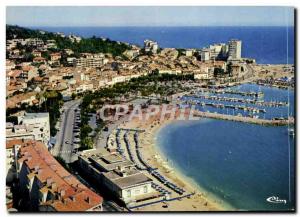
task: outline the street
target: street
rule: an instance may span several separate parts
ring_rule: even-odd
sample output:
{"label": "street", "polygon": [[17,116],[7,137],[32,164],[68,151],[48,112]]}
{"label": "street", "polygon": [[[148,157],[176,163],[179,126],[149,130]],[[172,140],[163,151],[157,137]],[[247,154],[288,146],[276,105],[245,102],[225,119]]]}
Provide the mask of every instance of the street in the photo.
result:
{"label": "street", "polygon": [[73,151],[74,147],[73,140],[73,130],[75,119],[75,109],[78,109],[79,103],[80,105],[80,100],[73,100],[65,103],[63,107],[63,112],[61,116],[61,122],[59,131],[57,134],[56,139],[56,143],[54,147],[52,152],[54,156],[59,156],[64,159],[65,163],[71,163],[77,160],[77,156]]}

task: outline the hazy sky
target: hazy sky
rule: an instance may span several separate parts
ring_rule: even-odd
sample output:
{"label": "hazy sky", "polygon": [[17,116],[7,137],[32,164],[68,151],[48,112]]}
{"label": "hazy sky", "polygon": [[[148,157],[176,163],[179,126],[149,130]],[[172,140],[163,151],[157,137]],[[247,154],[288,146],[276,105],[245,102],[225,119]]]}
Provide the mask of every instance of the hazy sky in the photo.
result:
{"label": "hazy sky", "polygon": [[34,7],[12,6],[7,8],[6,23],[24,26],[244,26],[294,26],[294,8],[288,7],[202,7],[198,6],[188,7],[177,7],[173,6],[159,7],[142,7],[138,6],[134,7],[107,7],[103,6],[85,7],[71,7],[67,6],[51,7],[46,6]]}

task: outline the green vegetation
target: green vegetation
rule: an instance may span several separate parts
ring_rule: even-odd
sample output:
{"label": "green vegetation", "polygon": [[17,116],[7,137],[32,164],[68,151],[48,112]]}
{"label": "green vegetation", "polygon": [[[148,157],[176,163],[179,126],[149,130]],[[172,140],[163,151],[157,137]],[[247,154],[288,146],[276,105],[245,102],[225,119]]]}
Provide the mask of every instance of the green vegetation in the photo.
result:
{"label": "green vegetation", "polygon": [[183,56],[185,56],[185,52],[184,54],[185,50],[186,49],[177,48],[179,49],[175,49],[178,51],[178,57]]}
{"label": "green vegetation", "polygon": [[218,77],[226,75],[225,74],[225,73],[224,69],[220,68],[214,68],[214,77]]}
{"label": "green vegetation", "polygon": [[42,105],[41,109],[45,112],[49,112],[50,124],[50,132],[51,136],[55,136],[55,135],[57,131],[55,127],[56,124],[58,119],[60,118],[60,112],[59,110],[60,108],[63,104],[62,96],[60,92],[56,91],[48,91],[50,92],[45,92],[43,96],[44,96],[46,100]]}
{"label": "green vegetation", "polygon": [[[129,82],[118,83],[111,87],[102,88],[97,91],[93,93],[87,93],[84,97],[81,106],[81,116],[90,113],[94,113],[96,108],[100,108],[104,103],[105,101],[109,100],[113,102],[115,98],[130,94],[137,94],[138,92],[143,96],[148,96],[152,94],[158,94],[166,96],[173,94],[176,88],[172,86],[175,85],[174,81],[183,81],[194,80],[194,74],[181,74],[177,75],[173,74],[160,74],[156,71],[151,74],[146,76],[141,76],[137,78],[132,78]],[[170,87],[164,84],[171,83]]]}
{"label": "green vegetation", "polygon": [[89,133],[93,132],[92,131],[92,128],[87,124],[82,124],[82,126],[80,128],[80,133],[81,145],[81,149],[89,149],[93,148],[93,142],[91,138],[90,136],[89,138]]}
{"label": "green vegetation", "polygon": [[[30,38],[40,38],[45,42],[48,40],[56,40],[57,49],[52,49],[52,51],[61,51],[65,49],[70,49],[74,51],[74,56],[79,56],[79,53],[109,53],[115,56],[122,56],[123,52],[130,47],[124,43],[119,43],[115,41],[112,41],[108,39],[104,40],[100,38],[94,36],[91,38],[84,38],[79,42],[73,42],[67,37],[64,38],[54,33],[46,32],[43,34],[38,30],[33,30],[26,28],[16,26],[6,25],[6,40],[16,38],[18,39],[23,38],[23,39]],[[43,54],[43,58],[44,57],[48,59],[49,56],[47,54]]]}

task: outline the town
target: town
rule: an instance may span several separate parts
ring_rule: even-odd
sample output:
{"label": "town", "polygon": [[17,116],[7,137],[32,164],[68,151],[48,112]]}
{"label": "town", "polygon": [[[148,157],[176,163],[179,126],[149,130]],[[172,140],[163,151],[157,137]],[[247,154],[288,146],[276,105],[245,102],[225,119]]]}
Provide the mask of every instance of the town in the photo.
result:
{"label": "town", "polygon": [[[234,38],[226,42],[217,42],[202,48],[163,48],[154,40],[145,39],[143,47],[99,37],[84,38],[73,34],[68,35],[7,25],[6,31],[6,205],[9,212],[21,211],[116,211],[123,212],[152,210],[149,206],[164,211],[174,204],[179,204],[185,200],[196,200],[209,210],[214,210],[214,206],[206,201],[204,197],[188,186],[181,184],[171,176],[172,170],[165,165],[163,171],[158,168],[159,157],[149,158],[144,156],[144,149],[141,145],[150,136],[138,123],[128,124],[123,116],[114,121],[101,119],[99,112],[106,105],[127,104],[130,110],[139,105],[145,113],[150,105],[162,106],[163,104],[180,106],[192,104],[221,109],[235,109],[237,113],[196,112],[197,116],[267,125],[283,125],[294,122],[293,117],[273,117],[269,119],[257,115],[267,113],[264,109],[259,110],[249,106],[236,106],[225,104],[225,102],[238,102],[269,107],[288,106],[288,102],[268,101],[258,100],[262,92],[234,92],[225,88],[245,83],[251,83],[285,89],[294,88],[294,65],[277,65],[257,64],[255,59],[242,56],[243,41]],[[217,96],[222,91],[228,91],[232,94],[255,97],[246,100]],[[154,128],[159,125],[159,120],[154,114],[149,125]],[[207,92],[215,94],[214,96],[203,96],[197,93]],[[105,112],[113,116],[117,111],[113,108]],[[240,110],[249,112],[245,118]],[[204,100],[217,100],[216,104]]]}

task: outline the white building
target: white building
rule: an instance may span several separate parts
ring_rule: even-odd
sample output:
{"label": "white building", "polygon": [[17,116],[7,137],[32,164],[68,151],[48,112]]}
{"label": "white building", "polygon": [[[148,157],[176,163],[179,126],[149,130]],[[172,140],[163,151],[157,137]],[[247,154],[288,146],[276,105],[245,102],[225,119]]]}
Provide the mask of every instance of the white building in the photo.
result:
{"label": "white building", "polygon": [[240,59],[241,57],[241,53],[242,41],[234,39],[233,39],[229,41],[229,45],[228,58],[231,59]]}
{"label": "white building", "polygon": [[157,53],[158,49],[158,43],[154,41],[149,40],[145,40],[144,43],[144,48],[146,53],[151,52],[155,54]]}
{"label": "white building", "polygon": [[185,51],[185,55],[189,57],[193,56],[193,55],[195,52],[195,50],[193,49],[188,49]]}
{"label": "white building", "polygon": [[210,59],[210,50],[208,49],[204,49],[200,51],[200,55],[201,61],[209,61]]}
{"label": "white building", "polygon": [[[19,125],[23,125],[28,132],[30,131],[34,135],[34,139],[42,142],[46,145],[47,145],[50,139],[50,130],[49,113],[26,113],[22,116],[18,116],[18,123]],[[26,131],[22,131],[20,132],[24,132]]]}
{"label": "white building", "polygon": [[98,182],[100,186],[106,187],[111,193],[115,197],[123,201],[127,204],[134,202],[138,200],[145,200],[150,199],[158,193],[151,187],[152,179],[140,171],[135,168],[134,163],[128,160],[121,155],[113,149],[94,149],[83,151],[79,156],[78,162],[80,167],[86,172],[86,174],[93,178]]}
{"label": "white building", "polygon": [[86,57],[88,58],[83,58],[75,59],[73,62],[74,66],[77,67],[92,67],[90,68],[100,67],[106,64],[107,62],[108,64],[108,59],[101,57]]}
{"label": "white building", "polygon": [[222,59],[226,57],[228,50],[228,45],[227,45],[224,43],[217,43],[219,44],[214,44],[209,46],[210,54],[210,59],[213,60]]}

